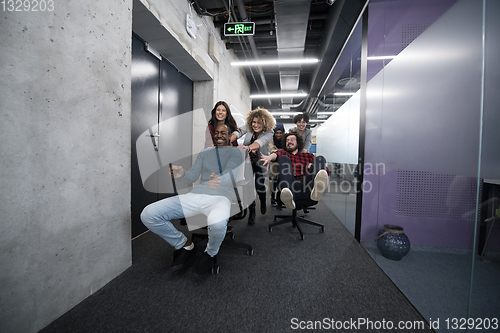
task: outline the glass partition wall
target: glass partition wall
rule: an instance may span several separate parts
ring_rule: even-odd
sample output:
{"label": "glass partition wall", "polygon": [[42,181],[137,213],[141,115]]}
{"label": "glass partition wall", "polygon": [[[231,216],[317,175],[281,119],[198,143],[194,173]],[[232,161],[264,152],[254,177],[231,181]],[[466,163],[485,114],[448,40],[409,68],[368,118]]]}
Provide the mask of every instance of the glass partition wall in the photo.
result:
{"label": "glass partition wall", "polygon": [[[379,265],[437,331],[486,328],[481,320],[492,320],[500,315],[500,265],[492,258],[499,249],[499,233],[485,220],[492,217],[499,204],[494,191],[500,175],[499,150],[494,148],[500,140],[494,126],[500,119],[498,94],[492,93],[499,90],[497,56],[499,43],[497,37],[499,13],[497,1],[421,0],[417,1],[372,1],[369,6],[368,33],[367,90],[365,164],[378,165],[377,173],[365,174],[365,180],[374,184],[372,192],[363,193],[361,232],[361,242]],[[409,239],[409,253],[400,260],[389,259],[384,248],[390,225],[397,226]],[[491,231],[484,257],[479,255]],[[393,234],[393,242],[402,242],[402,234]]]}
{"label": "glass partition wall", "polygon": [[325,157],[330,173],[330,186],[322,199],[336,216],[354,236],[355,230],[356,195],[356,184],[358,172],[359,123],[360,119],[360,80],[361,58],[361,23],[358,23],[344,47],[334,66],[329,79],[323,89],[324,95],[319,99],[317,115],[319,122],[323,117],[328,119],[318,128],[316,137],[317,147],[317,154]]}
{"label": "glass partition wall", "polygon": [[[500,96],[500,71],[497,58],[500,53],[500,1],[438,0],[372,0],[367,9],[366,64],[366,89],[360,90],[361,46],[361,23],[356,27],[331,73],[331,86],[327,86],[318,112],[334,112],[317,131],[317,151],[326,157],[331,171],[330,188],[323,198],[332,211],[352,233],[360,232],[360,242],[377,263],[437,332],[463,332],[500,330],[500,187]],[[364,146],[363,188],[359,229],[355,230],[355,187],[360,114],[366,118],[362,135]],[[360,98],[366,98],[366,110],[360,110]]]}

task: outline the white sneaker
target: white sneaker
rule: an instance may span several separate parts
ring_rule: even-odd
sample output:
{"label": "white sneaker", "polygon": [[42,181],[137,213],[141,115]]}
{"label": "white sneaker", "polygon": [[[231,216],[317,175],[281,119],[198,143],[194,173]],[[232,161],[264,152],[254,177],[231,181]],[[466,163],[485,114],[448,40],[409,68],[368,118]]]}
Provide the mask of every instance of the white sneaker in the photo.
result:
{"label": "white sneaker", "polygon": [[316,201],[320,201],[320,200],[328,185],[328,175],[326,171],[327,170],[320,170],[316,175],[314,181],[314,186],[310,196],[311,200]]}
{"label": "white sneaker", "polygon": [[291,209],[295,209],[295,203],[293,199],[293,195],[289,188],[283,188],[281,192],[280,198],[286,208]]}

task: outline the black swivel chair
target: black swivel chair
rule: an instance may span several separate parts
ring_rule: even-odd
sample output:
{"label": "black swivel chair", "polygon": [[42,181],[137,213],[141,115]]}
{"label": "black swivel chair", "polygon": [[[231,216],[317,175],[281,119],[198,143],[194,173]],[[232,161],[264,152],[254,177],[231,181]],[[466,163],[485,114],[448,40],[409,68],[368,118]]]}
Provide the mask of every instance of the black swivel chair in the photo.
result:
{"label": "black swivel chair", "polygon": [[[249,183],[248,177],[237,182],[233,178],[233,183],[235,187],[235,194],[238,207],[236,208],[239,213],[232,215],[229,219],[225,237],[222,245],[232,246],[234,247],[246,249],[246,255],[253,256],[254,252],[252,246],[248,244],[236,241],[232,226],[228,225],[232,221],[245,219],[247,213],[247,209],[242,207],[242,200],[239,193],[245,193]],[[191,238],[194,243],[208,239],[207,227],[203,227],[191,233]],[[214,264],[212,268],[212,273],[219,274],[220,270],[215,257]],[[177,193],[176,185],[174,179],[172,176],[172,181],[175,195]],[[246,166],[243,172],[251,172],[251,167]],[[186,220],[181,218],[180,223],[182,225],[187,225]],[[247,152],[243,151],[244,160]],[[172,168],[171,162],[169,167]],[[173,175],[172,170],[171,173]]]}
{"label": "black swivel chair", "polygon": [[[298,212],[302,210],[307,210],[316,209],[312,207],[318,203],[316,201],[308,200],[303,201],[295,201],[296,208],[292,211],[292,215],[275,215],[274,218],[275,223],[271,223],[268,227],[270,233],[274,227],[283,224],[291,222],[294,228],[298,230],[300,235],[300,239],[303,240],[304,236],[299,224],[299,222],[315,226],[320,227],[323,234],[324,230],[324,225],[307,219],[303,216],[297,216]],[[276,222],[278,218],[280,221]]]}
{"label": "black swivel chair", "polygon": [[[247,214],[247,209],[245,208],[238,214],[231,217],[228,222],[226,233],[225,237],[222,243],[222,246],[229,246],[246,249],[246,255],[253,256],[254,252],[252,246],[243,242],[239,242],[235,240],[235,236],[233,230],[233,226],[230,226],[231,221],[240,220],[245,218]],[[195,230],[191,234],[191,238],[194,243],[197,243],[208,239],[208,234],[207,227],[203,227]],[[217,257],[215,257],[214,264],[212,268],[212,274],[219,274],[220,268],[217,263]],[[186,225],[185,219],[182,219],[185,221],[181,221],[181,225]]]}

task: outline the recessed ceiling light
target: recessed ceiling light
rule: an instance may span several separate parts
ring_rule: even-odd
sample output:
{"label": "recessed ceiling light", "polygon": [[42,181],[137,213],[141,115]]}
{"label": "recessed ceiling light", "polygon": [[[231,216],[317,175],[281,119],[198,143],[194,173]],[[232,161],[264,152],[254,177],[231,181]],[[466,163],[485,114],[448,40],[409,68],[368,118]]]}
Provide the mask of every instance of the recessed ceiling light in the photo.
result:
{"label": "recessed ceiling light", "polygon": [[351,96],[355,94],[355,92],[337,92],[339,93],[334,93],[335,96]]}
{"label": "recessed ceiling light", "polygon": [[248,61],[232,62],[231,65],[234,66],[259,66],[278,65],[301,64],[310,64],[319,62],[319,60],[314,58],[309,58],[311,59],[282,59],[270,60]]}
{"label": "recessed ceiling light", "polygon": [[338,80],[337,84],[338,83],[340,85],[351,85],[357,82],[357,79],[355,78],[345,78]]}
{"label": "recessed ceiling light", "polygon": [[254,99],[265,98],[274,98],[293,97],[304,97],[308,95],[307,93],[281,93],[279,94],[264,94],[250,95],[250,98]]}
{"label": "recessed ceiling light", "polygon": [[276,116],[291,115],[295,115],[299,113],[300,112],[283,112],[277,111],[275,112],[270,112],[271,115]]}
{"label": "recessed ceiling light", "polygon": [[371,56],[367,57],[367,60],[379,60],[392,59],[396,57],[395,55],[391,56]]}

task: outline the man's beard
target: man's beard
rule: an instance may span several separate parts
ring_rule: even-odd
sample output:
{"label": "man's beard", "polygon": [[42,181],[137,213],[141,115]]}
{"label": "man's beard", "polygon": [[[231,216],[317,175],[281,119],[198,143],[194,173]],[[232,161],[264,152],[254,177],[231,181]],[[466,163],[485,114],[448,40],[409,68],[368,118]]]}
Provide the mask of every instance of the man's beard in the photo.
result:
{"label": "man's beard", "polygon": [[291,153],[297,149],[297,146],[289,147],[291,146],[286,145],[285,147],[285,151],[289,152],[290,153]]}

